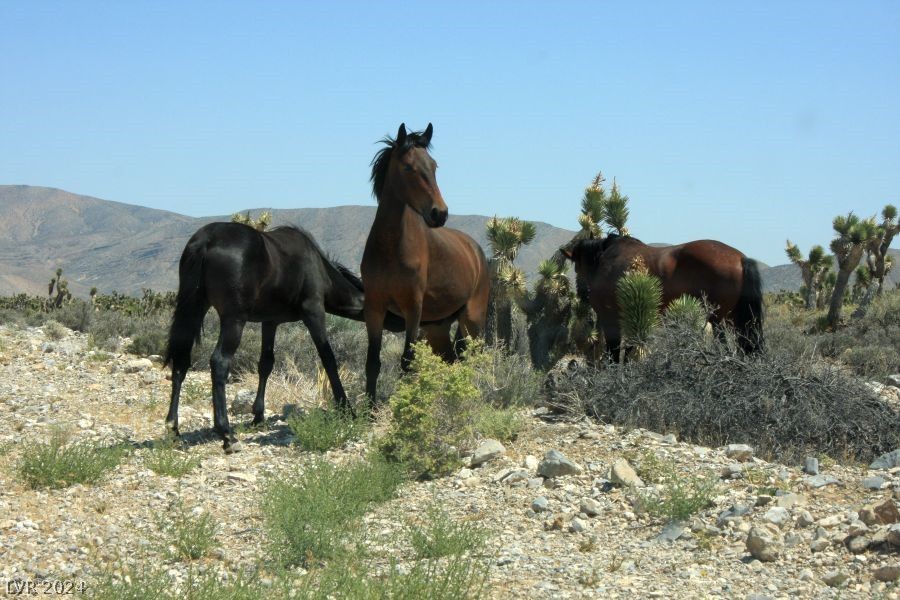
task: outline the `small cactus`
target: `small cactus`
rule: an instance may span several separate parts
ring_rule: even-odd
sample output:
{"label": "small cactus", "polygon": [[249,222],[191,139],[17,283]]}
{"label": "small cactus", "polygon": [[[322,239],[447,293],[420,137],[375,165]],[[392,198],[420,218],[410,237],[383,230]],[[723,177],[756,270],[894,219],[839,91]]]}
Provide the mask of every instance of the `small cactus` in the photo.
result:
{"label": "small cactus", "polygon": [[[659,308],[662,302],[662,285],[659,278],[649,273],[642,257],[636,257],[630,269],[616,284],[616,297],[618,305],[623,342],[636,347],[638,358],[646,353],[646,345],[652,331],[660,322]],[[620,352],[624,352],[624,343]]]}

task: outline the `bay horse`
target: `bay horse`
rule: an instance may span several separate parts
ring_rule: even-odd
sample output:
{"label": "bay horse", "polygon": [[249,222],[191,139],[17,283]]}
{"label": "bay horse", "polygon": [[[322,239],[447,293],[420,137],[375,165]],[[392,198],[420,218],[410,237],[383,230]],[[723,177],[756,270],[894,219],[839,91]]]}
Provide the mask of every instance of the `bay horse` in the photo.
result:
{"label": "bay horse", "polygon": [[612,357],[617,360],[621,340],[619,314],[616,298],[616,286],[619,280],[631,267],[636,257],[641,256],[650,273],[661,279],[663,295],[661,309],[680,296],[686,294],[699,299],[704,299],[715,309],[708,319],[716,330],[726,323],[735,327],[739,346],[746,353],[758,352],[763,346],[763,320],[761,280],[757,263],[733,247],[714,240],[700,240],[678,245],[662,247],[649,246],[634,237],[611,234],[603,239],[583,239],[560,249],[565,257],[574,262],[576,275],[576,286],[579,296],[592,305]]}
{"label": "bay horse", "polygon": [[[285,226],[262,232],[245,224],[216,222],[202,227],[187,242],[179,263],[179,285],[165,360],[172,368],[171,400],[166,422],[167,428],[178,436],[178,410],[181,387],[191,361],[193,343],[199,339],[204,318],[210,307],[216,308],[220,322],[219,337],[210,360],[215,431],[223,438],[225,452],[239,451],[240,446],[229,423],[226,406],[225,383],[246,322],[261,322],[262,346],[258,367],[259,383],[252,410],[255,424],[263,422],[266,383],[274,364],[274,343],[277,328],[281,323],[302,320],[308,330],[326,372],[338,407],[349,410],[347,397],[339,377],[335,356],[326,336],[325,313],[362,321],[364,301],[362,282],[345,267],[329,260],[311,236],[297,227]],[[395,331],[405,330],[403,320],[394,317],[386,324]]]}
{"label": "bay horse", "polygon": [[[380,354],[385,317],[392,314],[405,319],[406,333],[401,365],[406,371],[412,359],[412,345],[419,336],[420,324],[432,349],[447,360],[453,360],[464,343],[465,336],[477,337],[482,334],[486,321],[490,283],[487,262],[483,251],[475,240],[461,231],[444,227],[448,217],[448,210],[435,178],[436,163],[428,152],[433,132],[430,122],[424,132],[407,132],[404,124],[400,125],[396,138],[385,137],[381,142],[385,144],[372,161],[371,183],[378,206],[362,257],[361,274],[366,293],[364,311],[368,340],[366,367],[366,391],[370,402],[376,402],[376,386],[381,367]],[[456,340],[451,343],[450,328],[454,320],[458,321]]]}

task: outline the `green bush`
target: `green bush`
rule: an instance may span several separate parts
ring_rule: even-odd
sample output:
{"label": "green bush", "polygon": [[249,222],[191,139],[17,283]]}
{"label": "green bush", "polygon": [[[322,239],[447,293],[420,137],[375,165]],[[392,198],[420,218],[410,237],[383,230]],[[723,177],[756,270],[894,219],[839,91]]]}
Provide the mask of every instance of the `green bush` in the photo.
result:
{"label": "green bush", "polygon": [[25,445],[18,466],[18,473],[31,489],[46,488],[63,488],[76,483],[92,483],[97,481],[107,472],[115,468],[130,449],[122,443],[109,446],[100,446],[87,442],[66,443],[65,436],[59,432],[55,432],[49,442]]}
{"label": "green bush", "polygon": [[490,405],[480,407],[475,416],[475,430],[484,438],[491,438],[503,441],[512,441],[516,438],[524,425],[518,408],[496,408]]}
{"label": "green bush", "polygon": [[279,587],[264,587],[256,577],[248,577],[241,575],[223,582],[214,570],[210,570],[203,574],[199,574],[192,569],[189,570],[187,579],[181,586],[174,586],[170,577],[163,568],[148,567],[136,572],[129,573],[127,579],[116,577],[111,573],[105,573],[87,589],[87,596],[95,600],[145,600],[149,599],[170,600],[255,600],[259,598],[285,599],[291,597],[287,592],[286,582],[281,582]]}
{"label": "green bush", "polygon": [[689,295],[683,295],[670,302],[663,315],[663,322],[668,326],[681,327],[696,330],[704,329],[707,319],[707,313],[701,301]]}
{"label": "green bush", "polygon": [[474,382],[475,378],[474,357],[454,363],[447,363],[432,353],[426,342],[422,341],[414,345],[415,354],[410,371],[400,382],[390,400],[392,419],[390,429],[380,443],[380,449],[389,459],[403,464],[415,478],[427,478],[445,475],[459,464],[459,450],[473,442],[475,430],[474,421],[480,405],[480,393]]}
{"label": "green bush", "polygon": [[679,473],[676,469],[674,464],[668,464],[662,468],[661,481],[661,489],[655,489],[649,492],[642,492],[636,489],[631,490],[632,498],[638,508],[652,515],[670,522],[674,521],[685,522],[689,517],[712,504],[712,500],[716,494],[716,480],[714,476],[710,475],[702,477]]}
{"label": "green bush", "polygon": [[316,408],[302,415],[293,414],[288,419],[288,425],[295,436],[297,444],[304,450],[318,452],[322,452],[342,446],[349,441],[357,439],[363,434],[368,427],[369,423],[368,414],[360,413],[354,418],[335,409],[329,410]]}
{"label": "green bush", "polygon": [[479,341],[471,341],[465,357],[472,361],[475,372],[475,382],[481,394],[483,401],[492,406],[499,407],[530,406],[539,401],[541,394],[542,377],[540,372],[533,369],[528,358],[520,354],[507,352],[504,348],[488,347]]}
{"label": "green bush", "polygon": [[262,510],[265,528],[273,553],[284,566],[301,565],[309,567],[320,561],[344,556],[352,552],[359,529],[354,522],[373,505],[392,498],[403,479],[400,469],[377,456],[348,466],[338,467],[323,460],[315,460],[301,471],[277,475],[267,482],[262,498]]}

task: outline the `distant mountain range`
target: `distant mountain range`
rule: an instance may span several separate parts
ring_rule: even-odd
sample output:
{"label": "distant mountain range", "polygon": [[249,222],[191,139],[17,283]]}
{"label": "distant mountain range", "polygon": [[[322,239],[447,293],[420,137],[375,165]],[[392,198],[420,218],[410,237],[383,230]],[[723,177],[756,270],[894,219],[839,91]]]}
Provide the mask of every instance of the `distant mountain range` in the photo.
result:
{"label": "distant mountain range", "polygon": [[[208,222],[229,220],[231,216],[190,217],[170,212],[78,195],[52,188],[8,184],[0,188],[0,294],[20,293],[46,294],[49,281],[56,268],[61,267],[73,294],[84,297],[94,285],[103,294],[114,290],[136,294],[144,287],[160,291],[177,289],[177,266],[182,249],[192,233]],[[376,210],[374,205],[322,208],[272,209],[273,225],[296,224],[308,230],[332,257],[357,271],[366,238]],[[532,278],[541,259],[548,258],[575,233],[536,221],[537,234],[533,242],[521,250],[517,262]],[[762,267],[765,290],[798,289],[801,283],[799,269],[792,264]],[[478,215],[456,215],[452,214],[447,225],[469,233],[486,248],[485,224],[490,217]],[[900,273],[893,272],[893,281],[900,281]],[[264,209],[250,209],[254,216]]]}

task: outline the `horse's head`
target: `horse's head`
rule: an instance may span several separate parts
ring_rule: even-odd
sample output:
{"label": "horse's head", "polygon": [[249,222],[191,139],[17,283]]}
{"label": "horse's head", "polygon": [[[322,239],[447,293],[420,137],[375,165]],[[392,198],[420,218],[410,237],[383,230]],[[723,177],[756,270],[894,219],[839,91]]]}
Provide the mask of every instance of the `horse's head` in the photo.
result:
{"label": "horse's head", "polygon": [[594,254],[591,250],[595,244],[595,240],[581,239],[571,241],[559,249],[563,256],[567,259],[572,261],[574,265],[576,276],[576,289],[578,297],[584,301],[588,301],[589,291],[589,282],[593,273],[593,268],[597,267],[590,257]]}
{"label": "horse's head", "polygon": [[404,203],[422,216],[426,224],[431,227],[441,227],[447,222],[448,210],[436,181],[435,173],[437,165],[428,152],[433,131],[430,122],[424,132],[407,132],[404,124],[400,125],[396,138],[383,140],[387,146],[378,153],[372,163],[373,169],[372,173],[373,191],[379,203],[383,200]]}

